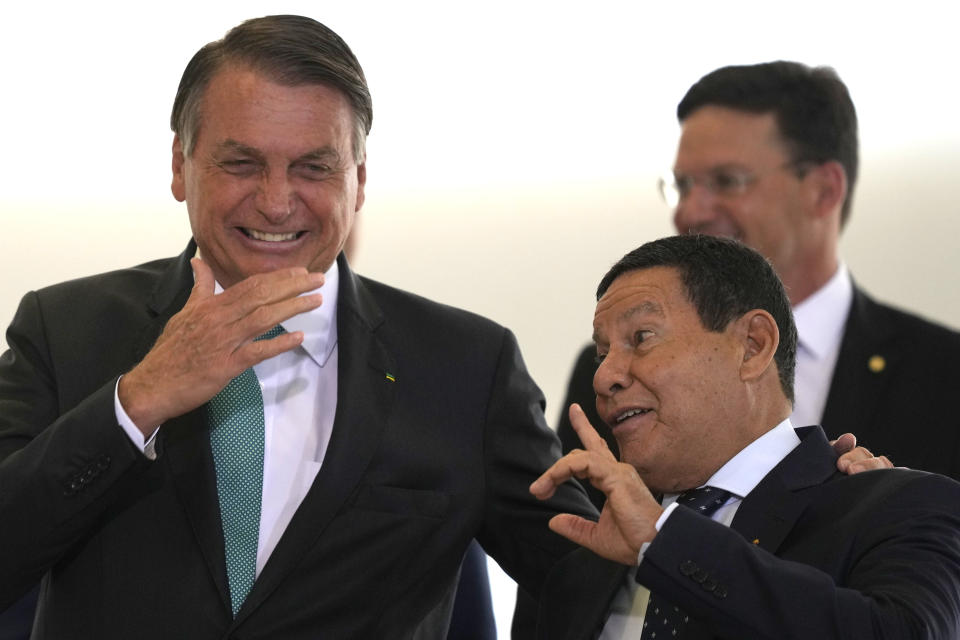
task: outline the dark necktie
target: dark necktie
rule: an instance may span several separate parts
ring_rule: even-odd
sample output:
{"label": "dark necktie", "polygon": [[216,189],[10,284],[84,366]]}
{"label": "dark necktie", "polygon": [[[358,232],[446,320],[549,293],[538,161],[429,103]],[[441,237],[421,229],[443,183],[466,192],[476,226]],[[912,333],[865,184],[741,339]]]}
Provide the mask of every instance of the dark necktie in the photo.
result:
{"label": "dark necktie", "polygon": [[[673,640],[680,637],[683,629],[689,618],[680,608],[651,592],[644,620],[641,640]],[[691,509],[709,518],[713,513],[727,501],[732,494],[727,491],[713,487],[706,486],[680,494],[677,500],[677,504]]]}
{"label": "dark necktie", "polygon": [[[216,471],[217,490],[224,538],[225,556],[232,610],[236,614],[252,587],[255,577],[262,495],[264,448],[264,410],[262,393],[254,370],[250,367],[228,383],[224,389],[207,403],[211,447]],[[284,330],[278,325],[256,340],[268,339],[280,334]]]}

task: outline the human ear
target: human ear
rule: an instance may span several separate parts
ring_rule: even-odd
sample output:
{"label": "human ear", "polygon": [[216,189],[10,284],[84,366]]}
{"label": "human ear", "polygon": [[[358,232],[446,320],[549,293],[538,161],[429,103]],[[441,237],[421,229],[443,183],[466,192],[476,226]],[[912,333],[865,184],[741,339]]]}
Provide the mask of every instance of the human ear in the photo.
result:
{"label": "human ear", "polygon": [[811,195],[814,213],[821,218],[841,209],[845,200],[848,188],[846,172],[841,163],[834,161],[829,161],[809,169],[808,179],[812,190]]}
{"label": "human ear", "polygon": [[357,191],[355,207],[355,212],[360,211],[365,200],[366,167],[364,163],[357,165]]}
{"label": "human ear", "polygon": [[744,345],[744,354],[740,372],[741,380],[745,381],[759,379],[773,364],[774,357],[779,343],[779,332],[776,322],[768,312],[760,309],[755,309],[746,313],[737,321],[743,337]]}
{"label": "human ear", "polygon": [[176,200],[182,203],[185,199],[185,188],[184,169],[185,159],[184,154],[179,136],[175,134],[172,147],[172,177],[171,190]]}

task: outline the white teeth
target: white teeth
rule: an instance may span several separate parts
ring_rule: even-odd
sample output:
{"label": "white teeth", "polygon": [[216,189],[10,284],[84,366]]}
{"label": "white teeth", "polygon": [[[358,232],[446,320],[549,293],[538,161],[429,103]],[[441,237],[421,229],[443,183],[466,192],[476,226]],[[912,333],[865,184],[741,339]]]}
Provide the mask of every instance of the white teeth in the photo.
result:
{"label": "white teeth", "polygon": [[252,238],[257,240],[271,242],[281,242],[293,240],[297,237],[297,232],[285,233],[269,233],[258,231],[253,229],[245,228],[246,233]]}
{"label": "white teeth", "polygon": [[621,415],[617,419],[618,423],[622,422],[627,419],[636,415],[646,414],[650,409],[635,409],[626,412]]}

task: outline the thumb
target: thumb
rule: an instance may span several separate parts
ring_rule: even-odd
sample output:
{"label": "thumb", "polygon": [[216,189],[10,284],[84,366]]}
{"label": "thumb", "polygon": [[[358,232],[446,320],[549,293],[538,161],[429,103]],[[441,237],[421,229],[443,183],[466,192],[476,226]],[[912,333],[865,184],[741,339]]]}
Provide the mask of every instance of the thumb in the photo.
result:
{"label": "thumb", "polygon": [[832,442],[830,442],[836,454],[841,455],[850,451],[856,447],[857,441],[855,435],[851,433],[845,433]]}
{"label": "thumb", "polygon": [[592,548],[590,544],[596,529],[597,523],[572,514],[559,514],[550,519],[548,524],[550,529],[556,533],[581,546]]}
{"label": "thumb", "polygon": [[211,269],[202,259],[196,257],[191,259],[190,263],[194,278],[194,286],[191,296],[206,297],[213,295],[215,288],[215,279]]}

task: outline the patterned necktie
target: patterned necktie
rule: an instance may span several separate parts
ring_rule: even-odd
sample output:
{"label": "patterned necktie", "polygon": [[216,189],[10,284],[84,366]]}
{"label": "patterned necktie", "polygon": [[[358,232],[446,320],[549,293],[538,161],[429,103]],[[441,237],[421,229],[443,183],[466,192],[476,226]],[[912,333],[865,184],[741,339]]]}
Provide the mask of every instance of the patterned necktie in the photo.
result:
{"label": "patterned necktie", "polygon": [[[264,451],[264,414],[262,393],[254,370],[250,367],[228,383],[224,389],[208,402],[207,411],[210,428],[210,439],[216,473],[217,488],[224,539],[225,555],[232,610],[235,616],[255,581],[262,494]],[[269,339],[282,333],[283,329],[278,325],[255,340]]]}
{"label": "patterned necktie", "polygon": [[[644,618],[641,640],[672,640],[681,636],[683,628],[690,618],[680,608],[651,592]],[[731,497],[731,492],[713,487],[706,486],[680,494],[676,502],[705,516],[709,517]]]}

